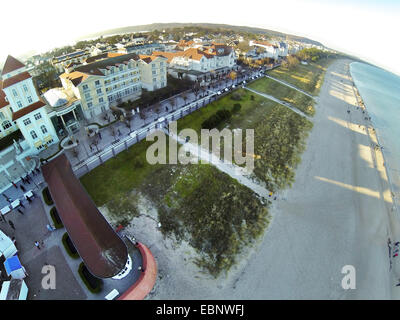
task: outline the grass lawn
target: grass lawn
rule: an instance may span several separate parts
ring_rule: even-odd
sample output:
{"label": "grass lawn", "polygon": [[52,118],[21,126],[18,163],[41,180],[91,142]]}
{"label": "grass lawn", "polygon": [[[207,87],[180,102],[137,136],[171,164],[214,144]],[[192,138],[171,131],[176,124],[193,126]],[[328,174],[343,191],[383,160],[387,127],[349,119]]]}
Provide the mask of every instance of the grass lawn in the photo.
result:
{"label": "grass lawn", "polygon": [[[239,103],[241,104],[241,108],[239,112],[233,114],[232,118],[222,123],[217,129],[222,129],[227,126],[233,128],[253,128],[260,119],[266,115],[272,107],[276,105],[276,103],[261,96],[244,89],[240,88],[229,94],[190,114],[178,120],[178,129],[179,131],[186,128],[191,128],[200,133],[202,122],[218,111],[218,110],[225,109],[232,111],[234,104]],[[235,93],[241,96],[240,100],[234,100],[230,97]],[[254,100],[250,97],[253,96]]]}
{"label": "grass lawn", "polygon": [[257,91],[271,95],[280,100],[285,101],[291,104],[300,110],[309,115],[314,115],[315,111],[314,106],[314,100],[308,96],[298,91],[286,86],[281,84],[278,82],[268,78],[262,78],[255,81],[248,85],[248,87]]}
{"label": "grass lawn", "polygon": [[154,142],[148,142],[143,140],[127,150],[123,151],[115,157],[107,161],[81,178],[82,183],[93,199],[97,206],[101,206],[115,199],[139,186],[159,165],[152,165],[147,162],[146,157],[146,149]]}
{"label": "grass lawn", "polygon": [[315,63],[310,63],[306,65],[299,64],[292,70],[282,67],[277,68],[268,72],[269,75],[287,82],[313,95],[318,95],[321,86],[323,82],[324,75],[326,70],[329,65],[334,59],[330,58],[325,59],[321,59]]}

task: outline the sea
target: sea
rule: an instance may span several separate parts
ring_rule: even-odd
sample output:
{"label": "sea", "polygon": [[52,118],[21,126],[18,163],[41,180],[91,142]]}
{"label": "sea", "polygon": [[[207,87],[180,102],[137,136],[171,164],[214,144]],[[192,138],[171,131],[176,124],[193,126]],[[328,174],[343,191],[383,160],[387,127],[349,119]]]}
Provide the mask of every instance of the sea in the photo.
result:
{"label": "sea", "polygon": [[383,148],[385,163],[392,189],[398,200],[400,197],[400,77],[392,73],[377,67],[368,64],[357,62],[350,63],[350,73],[367,110],[377,134],[380,144]]}

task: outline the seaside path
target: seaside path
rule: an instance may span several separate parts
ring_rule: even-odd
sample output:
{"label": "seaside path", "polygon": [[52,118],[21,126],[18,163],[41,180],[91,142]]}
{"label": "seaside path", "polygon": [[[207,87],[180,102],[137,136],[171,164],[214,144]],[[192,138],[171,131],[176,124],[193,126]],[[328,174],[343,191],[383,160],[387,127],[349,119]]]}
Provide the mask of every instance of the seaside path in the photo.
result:
{"label": "seaside path", "polygon": [[286,102],[280,100],[272,96],[255,90],[247,87],[245,87],[245,89],[262,96],[277,103],[282,105],[290,109],[295,112],[301,116],[306,118],[310,121],[312,122],[313,120],[312,118],[296,108],[290,104]]}
{"label": "seaside path", "polygon": [[282,80],[280,80],[271,76],[267,75],[264,76],[266,77],[277,82],[281,83],[281,84],[291,88],[306,95],[311,98],[315,99],[316,97],[298,88],[297,87]]}
{"label": "seaside path", "polygon": [[244,168],[238,166],[230,162],[226,161],[222,161],[215,155],[213,153],[203,149],[198,145],[188,142],[174,134],[171,133],[166,130],[163,131],[175,140],[185,148],[185,150],[190,151],[191,155],[195,156],[200,160],[206,161],[216,167],[221,171],[227,174],[249,188],[261,197],[268,199],[269,191],[259,183],[253,181],[250,177],[249,173],[244,170]]}

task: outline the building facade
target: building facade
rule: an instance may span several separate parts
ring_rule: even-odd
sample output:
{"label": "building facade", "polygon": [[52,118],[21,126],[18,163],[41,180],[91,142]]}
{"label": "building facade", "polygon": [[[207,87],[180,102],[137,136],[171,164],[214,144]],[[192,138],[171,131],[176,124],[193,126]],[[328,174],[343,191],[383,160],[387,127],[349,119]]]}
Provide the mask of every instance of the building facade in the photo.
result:
{"label": "building facade", "polygon": [[167,58],[161,56],[147,55],[139,55],[139,71],[140,69],[142,88],[143,88],[149,91],[153,91],[165,87],[167,84]]}
{"label": "building facade", "polygon": [[38,95],[33,83],[30,73],[26,71],[26,66],[16,59],[8,55],[2,74],[2,90],[5,96],[5,101],[9,104],[1,109],[1,113],[4,117],[2,126],[7,127],[9,122],[11,125],[8,129],[13,130],[17,128],[20,130],[26,142],[34,154],[54,143],[58,142],[58,138],[53,125],[47,114],[45,107],[46,105]]}

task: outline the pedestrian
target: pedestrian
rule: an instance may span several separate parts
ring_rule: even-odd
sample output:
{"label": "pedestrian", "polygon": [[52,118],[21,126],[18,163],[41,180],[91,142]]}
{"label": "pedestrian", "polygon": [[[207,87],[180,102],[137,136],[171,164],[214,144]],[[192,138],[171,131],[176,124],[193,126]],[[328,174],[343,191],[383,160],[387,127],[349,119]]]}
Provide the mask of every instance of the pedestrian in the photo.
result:
{"label": "pedestrian", "polygon": [[10,219],[8,222],[10,226],[14,231],[15,229],[15,227],[12,221]]}
{"label": "pedestrian", "polygon": [[400,243],[400,242],[396,242],[395,245],[396,246],[398,246]]}
{"label": "pedestrian", "polygon": [[13,182],[12,181],[13,186],[17,189],[17,185]]}
{"label": "pedestrian", "polygon": [[26,192],[26,190],[24,186],[22,185],[20,185],[21,190],[24,192]]}
{"label": "pedestrian", "polygon": [[118,129],[118,136],[121,136],[122,134],[119,128]]}
{"label": "pedestrian", "polygon": [[100,140],[102,139],[101,134],[99,131],[98,133]]}
{"label": "pedestrian", "polygon": [[49,231],[51,232],[55,230],[55,228],[49,224],[46,225],[48,226],[46,226]]}
{"label": "pedestrian", "polygon": [[35,241],[35,246],[40,250],[41,249],[38,241]]}
{"label": "pedestrian", "polygon": [[30,203],[33,201],[28,197],[26,197],[27,201]]}
{"label": "pedestrian", "polygon": [[17,210],[19,213],[23,215],[23,214],[22,210],[18,208]]}
{"label": "pedestrian", "polygon": [[398,256],[398,253],[397,253],[393,255],[393,258]]}
{"label": "pedestrian", "polygon": [[23,205],[21,201],[20,202],[20,206],[24,208],[26,207]]}
{"label": "pedestrian", "polygon": [[36,172],[39,174],[40,174],[40,170],[37,168],[35,168]]}

